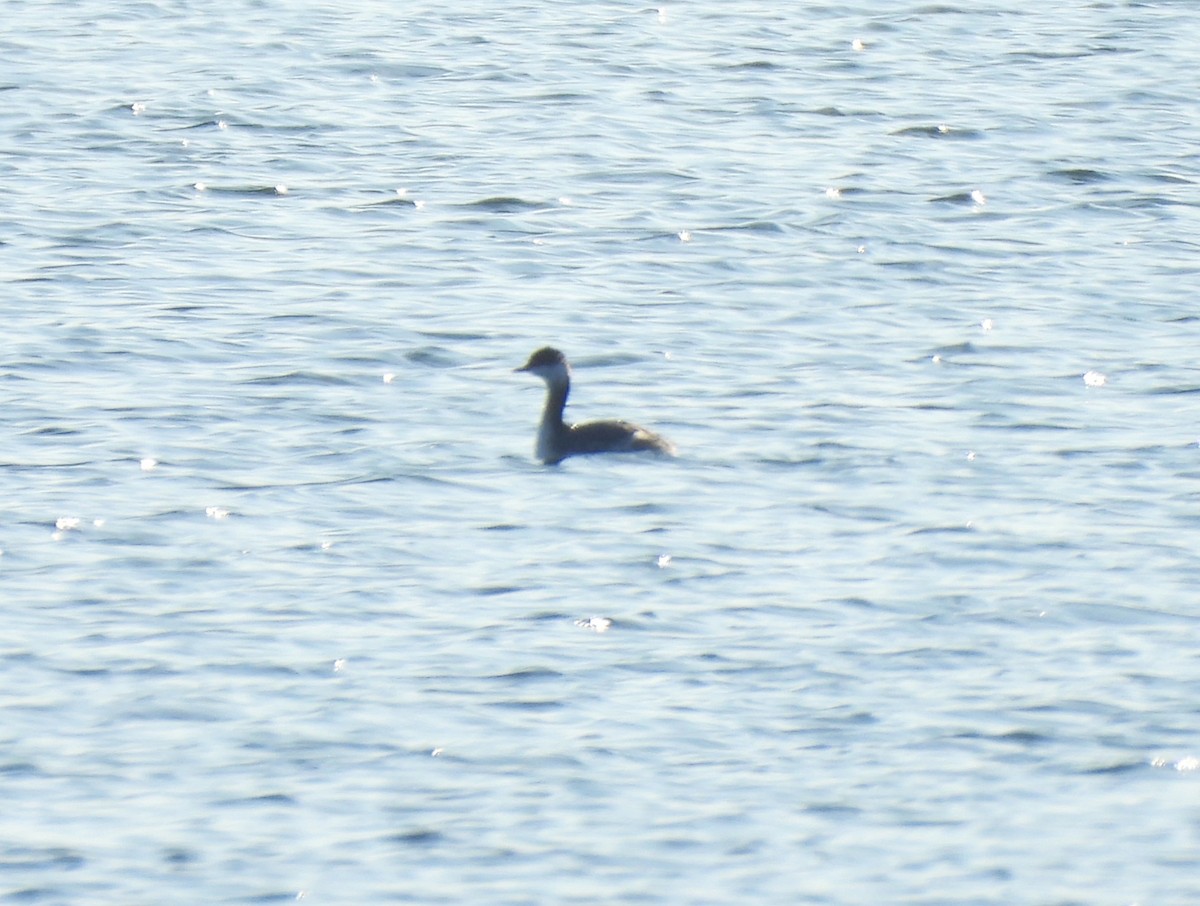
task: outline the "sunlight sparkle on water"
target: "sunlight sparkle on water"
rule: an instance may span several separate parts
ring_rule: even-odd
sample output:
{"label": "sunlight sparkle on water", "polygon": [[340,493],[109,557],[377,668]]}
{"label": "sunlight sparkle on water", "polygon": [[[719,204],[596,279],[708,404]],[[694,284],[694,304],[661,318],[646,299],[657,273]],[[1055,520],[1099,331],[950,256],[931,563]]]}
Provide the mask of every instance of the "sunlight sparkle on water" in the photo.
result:
{"label": "sunlight sparkle on water", "polygon": [[1180,772],[1193,772],[1200,769],[1200,758],[1193,756],[1186,756],[1174,761],[1161,757],[1155,757],[1150,760],[1151,767],[1169,767]]}
{"label": "sunlight sparkle on water", "polygon": [[612,623],[611,619],[604,617],[594,617],[585,620],[581,619],[575,621],[575,626],[593,631],[597,633],[604,633],[611,627]]}
{"label": "sunlight sparkle on water", "polygon": [[55,529],[51,536],[52,540],[59,541],[66,537],[68,533],[79,530],[82,526],[82,519],[78,517],[60,517],[56,520]]}

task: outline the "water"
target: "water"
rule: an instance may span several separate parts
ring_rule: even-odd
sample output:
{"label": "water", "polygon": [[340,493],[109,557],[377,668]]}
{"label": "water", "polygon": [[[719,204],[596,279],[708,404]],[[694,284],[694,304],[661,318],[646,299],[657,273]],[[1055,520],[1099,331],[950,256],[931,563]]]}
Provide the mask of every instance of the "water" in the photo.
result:
{"label": "water", "polygon": [[[8,0],[0,54],[3,312],[0,571],[6,629],[0,656],[0,895],[6,903],[648,903],[1196,903],[1196,846],[1200,433],[1195,302],[1198,242],[1197,16],[1189,3],[763,5],[747,3],[356,4],[96,2],[49,6]],[[510,370],[550,341],[576,362],[575,414],[636,418],[680,445],[678,462],[593,458],[546,469],[530,459],[541,386]]]}

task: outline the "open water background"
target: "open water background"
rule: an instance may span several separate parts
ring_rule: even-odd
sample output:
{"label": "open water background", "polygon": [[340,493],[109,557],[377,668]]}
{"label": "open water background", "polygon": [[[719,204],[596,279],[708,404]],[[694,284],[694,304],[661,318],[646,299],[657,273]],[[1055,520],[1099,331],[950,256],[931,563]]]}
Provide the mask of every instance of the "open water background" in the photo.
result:
{"label": "open water background", "polygon": [[[1200,901],[1200,343],[1200,66],[1200,10],[1191,2],[928,3],[568,2],[4,1],[0,51],[0,412],[0,903],[88,903],[1193,904]],[[575,415],[629,417],[661,429],[682,448],[677,462],[605,457],[544,468],[530,459],[541,384],[510,370],[541,344],[559,344],[576,363]]]}

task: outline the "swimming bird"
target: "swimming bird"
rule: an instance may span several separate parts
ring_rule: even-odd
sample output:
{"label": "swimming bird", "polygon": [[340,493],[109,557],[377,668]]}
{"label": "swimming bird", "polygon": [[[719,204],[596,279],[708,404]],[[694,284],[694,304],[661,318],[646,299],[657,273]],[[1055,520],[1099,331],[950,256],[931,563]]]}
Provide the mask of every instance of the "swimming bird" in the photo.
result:
{"label": "swimming bird", "polygon": [[544,347],[532,353],[527,362],[515,371],[532,373],[546,381],[547,394],[535,446],[535,456],[546,464],[556,464],[568,456],[599,453],[651,451],[666,455],[675,455],[676,450],[673,444],[662,436],[630,422],[618,420],[602,420],[569,425],[563,422],[563,413],[570,388],[570,367],[563,353],[551,347]]}

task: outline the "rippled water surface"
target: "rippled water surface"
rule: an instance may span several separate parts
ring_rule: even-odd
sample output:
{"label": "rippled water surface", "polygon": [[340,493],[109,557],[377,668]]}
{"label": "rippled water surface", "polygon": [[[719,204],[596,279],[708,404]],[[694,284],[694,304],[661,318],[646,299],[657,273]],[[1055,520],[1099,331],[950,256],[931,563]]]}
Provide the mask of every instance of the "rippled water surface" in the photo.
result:
{"label": "rippled water surface", "polygon": [[[0,902],[111,903],[1193,904],[1199,901],[1200,529],[1200,126],[1199,11],[1187,2],[769,4],[699,0],[657,8],[622,2],[305,4],[278,0],[7,3],[0,45],[0,264],[5,343],[0,361],[0,601]],[[594,457],[545,468],[530,456],[542,387],[511,370],[547,342],[573,358],[577,417],[624,416],[656,427],[680,445],[678,460]]]}

